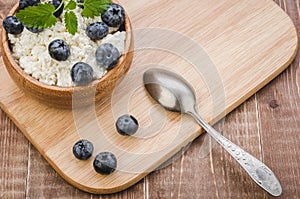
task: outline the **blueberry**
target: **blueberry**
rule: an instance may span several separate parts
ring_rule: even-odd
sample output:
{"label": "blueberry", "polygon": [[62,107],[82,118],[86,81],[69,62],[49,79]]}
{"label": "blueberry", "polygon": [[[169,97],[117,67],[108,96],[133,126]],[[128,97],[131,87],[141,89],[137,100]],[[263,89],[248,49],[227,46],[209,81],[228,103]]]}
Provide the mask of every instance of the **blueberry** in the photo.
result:
{"label": "blueberry", "polygon": [[88,84],[93,81],[93,68],[89,65],[85,63],[81,62],[78,62],[72,67],[71,72],[71,77],[73,82],[78,86],[82,86]]}
{"label": "blueberry", "polygon": [[106,23],[108,26],[113,27],[118,27],[123,24],[123,23],[125,19],[125,12],[123,7],[117,4],[113,3],[111,3],[108,9],[101,15],[102,21]]}
{"label": "blueberry", "polygon": [[19,10],[21,10],[26,9],[24,8],[31,6],[28,4],[28,0],[20,0],[19,3]]}
{"label": "blueberry", "polygon": [[93,145],[90,141],[86,140],[80,140],[74,144],[73,149],[73,153],[75,157],[81,160],[85,160],[89,159],[92,155],[94,149]]}
{"label": "blueberry", "polygon": [[40,0],[20,0],[19,3],[19,10],[22,10],[30,6],[37,6],[38,4],[39,2],[40,4]]}
{"label": "blueberry", "polygon": [[3,21],[3,27],[5,28],[6,32],[12,34],[16,34],[14,35],[18,34],[22,33],[22,32],[24,28],[23,24],[18,20],[16,16],[10,16],[6,17]]}
{"label": "blueberry", "polygon": [[65,41],[60,39],[55,39],[57,40],[54,40],[49,44],[48,49],[49,53],[52,58],[57,60],[59,61],[63,61],[67,60],[70,55],[70,50],[69,46]]}
{"label": "blueberry", "polygon": [[43,31],[45,29],[31,28],[26,27],[27,30],[33,33],[38,33]]}
{"label": "blueberry", "polygon": [[[58,8],[62,1],[63,0],[53,0],[49,2],[51,3],[49,4],[52,4],[55,8],[56,10]],[[60,8],[60,9],[53,13],[55,14],[52,14],[56,17],[58,17],[62,14],[64,7],[64,3]]]}
{"label": "blueberry", "polygon": [[115,48],[112,44],[108,43],[104,43],[99,46],[96,51],[96,60],[99,65],[104,68],[108,70],[112,69],[118,62],[119,60],[120,54],[117,48]]}
{"label": "blueberry", "polygon": [[[76,0],[77,3],[84,3],[84,0]],[[79,5],[77,6],[83,9],[85,7],[83,5]]]}
{"label": "blueberry", "polygon": [[104,38],[108,33],[109,29],[107,25],[103,22],[94,22],[96,23],[92,23],[86,28],[86,32],[87,36],[94,40],[99,40]]}
{"label": "blueberry", "polygon": [[94,168],[96,172],[105,175],[107,175],[111,173],[116,170],[117,164],[117,160],[115,156],[115,155],[110,152],[100,152],[95,158],[93,164]]}
{"label": "blueberry", "polygon": [[134,134],[138,129],[139,125],[137,120],[131,115],[126,114],[118,118],[117,122],[116,123],[116,128],[119,134],[127,136],[130,136]]}

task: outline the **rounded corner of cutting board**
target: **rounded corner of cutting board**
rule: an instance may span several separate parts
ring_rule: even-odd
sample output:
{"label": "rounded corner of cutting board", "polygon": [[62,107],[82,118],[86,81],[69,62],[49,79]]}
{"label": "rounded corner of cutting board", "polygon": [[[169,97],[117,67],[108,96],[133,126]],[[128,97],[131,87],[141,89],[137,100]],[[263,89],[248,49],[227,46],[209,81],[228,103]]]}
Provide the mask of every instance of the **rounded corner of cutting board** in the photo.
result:
{"label": "rounded corner of cutting board", "polygon": [[299,35],[296,27],[294,23],[288,14],[277,4],[272,0],[268,0],[270,4],[272,4],[278,11],[278,13],[282,15],[286,22],[286,29],[289,30],[285,36],[287,40],[291,43],[291,45],[288,51],[285,56],[285,63],[278,69],[279,70],[273,73],[275,74],[270,75],[270,77],[266,79],[267,81],[261,86],[263,86],[274,78],[278,75],[284,70],[292,63],[296,56],[299,49]]}
{"label": "rounded corner of cutting board", "polygon": [[[75,187],[83,191],[94,194],[111,194],[123,191],[127,189],[135,184],[139,181],[145,176],[147,175],[146,173],[141,176],[140,177],[141,174],[134,176],[133,176],[126,181],[124,181],[121,183],[114,183],[113,185],[109,186],[104,186],[106,185],[100,186],[92,186],[88,184],[82,183],[75,180],[71,177],[66,175],[59,172],[60,175],[69,183]],[[95,174],[98,175],[102,175],[100,174]],[[57,170],[56,170],[57,172],[59,171]]]}
{"label": "rounded corner of cutting board", "polygon": [[286,64],[287,65],[288,65],[293,61],[297,54],[299,47],[299,35],[296,27],[294,23],[288,14],[278,5],[273,1],[272,0],[268,0],[278,9],[279,9],[282,15],[286,16],[288,22],[290,27],[293,30],[290,33],[294,41],[293,42],[294,44],[292,48],[290,57]]}
{"label": "rounded corner of cutting board", "polygon": [[[91,164],[93,161],[91,157],[88,161],[76,160],[72,156],[67,162],[78,161],[82,165],[88,162],[85,166],[79,169],[78,173],[82,173],[82,175],[73,175],[77,172],[68,172],[60,167],[65,163],[56,164],[58,163],[51,158],[46,153],[41,153],[42,155],[49,163],[60,176],[69,183],[75,187],[83,191],[94,194],[110,194],[122,191],[130,187],[135,184],[150,172],[138,173],[132,173],[121,171],[117,169],[112,174],[108,175],[102,175],[95,172]],[[77,167],[73,167],[73,169]]]}

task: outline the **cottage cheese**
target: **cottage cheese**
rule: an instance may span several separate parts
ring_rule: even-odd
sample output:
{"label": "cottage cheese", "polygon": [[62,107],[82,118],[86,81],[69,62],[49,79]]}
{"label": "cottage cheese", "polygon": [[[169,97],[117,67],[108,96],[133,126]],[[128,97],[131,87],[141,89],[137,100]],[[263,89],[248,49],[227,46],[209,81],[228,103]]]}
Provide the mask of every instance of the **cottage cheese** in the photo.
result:
{"label": "cottage cheese", "polygon": [[[94,71],[94,78],[100,78],[104,76],[107,71],[99,66],[96,61],[95,52],[98,47],[101,43],[111,43],[119,50],[120,54],[124,53],[124,44],[126,37],[126,32],[122,31],[118,31],[114,28],[109,28],[109,34],[104,38],[96,42],[93,41],[86,35],[85,30],[90,23],[101,21],[101,17],[89,18],[85,18],[81,16],[82,8],[76,8],[74,11],[78,19],[78,31],[74,36],[67,32],[64,24],[63,13],[55,25],[39,33],[32,33],[25,28],[23,32],[19,35],[8,35],[10,41],[12,45],[12,55],[21,68],[27,73],[41,82],[49,85],[66,86],[75,86],[71,78],[70,71],[73,65],[78,62],[84,62],[90,65]],[[61,39],[67,42],[70,48],[71,54],[66,61],[58,61],[51,58],[48,52],[48,44],[55,39]]]}

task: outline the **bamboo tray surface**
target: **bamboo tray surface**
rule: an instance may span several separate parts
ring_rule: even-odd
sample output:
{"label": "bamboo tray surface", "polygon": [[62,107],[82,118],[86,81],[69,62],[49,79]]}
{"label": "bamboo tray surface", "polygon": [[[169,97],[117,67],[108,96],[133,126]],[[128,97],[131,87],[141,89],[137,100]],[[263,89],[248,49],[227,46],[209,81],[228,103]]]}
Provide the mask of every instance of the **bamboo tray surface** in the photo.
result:
{"label": "bamboo tray surface", "polygon": [[[121,2],[129,14],[133,25],[135,50],[133,64],[129,72],[116,87],[112,95],[93,106],[72,111],[48,107],[29,97],[19,90],[7,73],[1,59],[0,64],[0,106],[11,118],[24,134],[61,176],[70,183],[83,190],[94,193],[111,193],[123,190],[141,179],[171,157],[195,138],[201,134],[201,129],[191,118],[167,111],[156,104],[145,91],[142,82],[142,76],[144,71],[152,67],[166,68],[179,73],[191,83],[196,92],[199,112],[209,123],[214,123],[231,111],[284,70],[293,59],[297,50],[297,34],[294,26],[289,18],[276,4],[269,0],[229,0],[225,1],[217,0],[206,1],[202,0],[181,1],[139,1],[130,0]],[[72,153],[72,145],[81,138],[87,139],[93,142],[95,149],[93,156],[102,151],[112,151],[118,158],[118,168],[113,174],[106,176],[98,175],[92,167],[93,157],[87,161],[82,161],[75,159]],[[128,113],[134,115],[140,123],[139,131],[132,137],[124,137],[117,134],[115,128],[115,122],[118,117]]]}

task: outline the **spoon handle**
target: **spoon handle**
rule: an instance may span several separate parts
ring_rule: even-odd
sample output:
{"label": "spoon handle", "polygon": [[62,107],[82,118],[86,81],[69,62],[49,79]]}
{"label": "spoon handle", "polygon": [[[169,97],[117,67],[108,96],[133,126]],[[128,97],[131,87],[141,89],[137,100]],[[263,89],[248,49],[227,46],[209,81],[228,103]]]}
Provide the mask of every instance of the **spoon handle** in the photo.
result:
{"label": "spoon handle", "polygon": [[233,143],[229,140],[223,136],[212,127],[203,120],[199,115],[196,110],[188,112],[204,129],[211,136],[220,144],[221,144],[226,151],[236,160],[249,175],[257,184],[269,193],[274,196],[278,196],[282,193],[282,189],[280,183],[274,174],[269,167],[268,167],[262,162],[251,155],[238,146]]}

